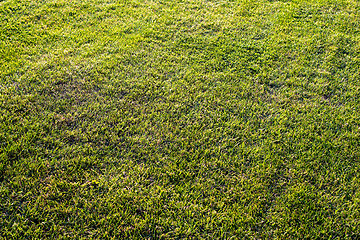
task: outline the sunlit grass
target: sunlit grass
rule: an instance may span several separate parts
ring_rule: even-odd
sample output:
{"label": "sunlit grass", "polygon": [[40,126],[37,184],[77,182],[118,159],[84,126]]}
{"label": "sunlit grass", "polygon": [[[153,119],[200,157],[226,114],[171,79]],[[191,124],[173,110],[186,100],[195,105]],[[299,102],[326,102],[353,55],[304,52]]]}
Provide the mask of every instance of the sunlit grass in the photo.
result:
{"label": "sunlit grass", "polygon": [[360,181],[359,170],[360,148],[360,3],[356,1],[314,1],[191,1],[120,1],[82,0],[66,1],[0,0],[0,238],[11,239],[35,238],[114,239],[354,239],[360,238]]}

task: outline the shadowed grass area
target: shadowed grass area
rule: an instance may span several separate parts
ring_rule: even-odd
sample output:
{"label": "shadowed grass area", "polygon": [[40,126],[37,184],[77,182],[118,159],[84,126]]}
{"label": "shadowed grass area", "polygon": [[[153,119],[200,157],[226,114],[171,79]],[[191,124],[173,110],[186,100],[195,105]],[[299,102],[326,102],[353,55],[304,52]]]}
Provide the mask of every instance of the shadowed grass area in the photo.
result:
{"label": "shadowed grass area", "polygon": [[78,0],[68,1],[0,0],[0,238],[9,239],[120,239],[360,239],[360,2],[355,0],[223,1],[188,0],[181,1],[115,0]]}

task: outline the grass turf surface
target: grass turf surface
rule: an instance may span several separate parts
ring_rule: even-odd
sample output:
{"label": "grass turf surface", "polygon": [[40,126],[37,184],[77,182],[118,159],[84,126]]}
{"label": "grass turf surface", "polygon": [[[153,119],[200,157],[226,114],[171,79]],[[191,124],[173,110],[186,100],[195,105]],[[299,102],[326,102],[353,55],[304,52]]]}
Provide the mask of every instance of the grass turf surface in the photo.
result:
{"label": "grass turf surface", "polygon": [[353,0],[266,1],[134,0],[76,0],[70,1],[0,0],[0,238],[10,239],[35,238],[135,238],[276,239],[360,239],[360,234],[360,40],[360,2]]}

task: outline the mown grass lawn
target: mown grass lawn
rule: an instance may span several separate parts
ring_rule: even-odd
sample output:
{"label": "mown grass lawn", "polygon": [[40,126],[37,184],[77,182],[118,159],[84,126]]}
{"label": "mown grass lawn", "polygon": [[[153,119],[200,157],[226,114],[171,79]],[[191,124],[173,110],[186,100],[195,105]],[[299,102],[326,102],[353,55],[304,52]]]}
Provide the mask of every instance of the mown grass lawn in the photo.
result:
{"label": "mown grass lawn", "polygon": [[360,239],[360,2],[356,0],[292,0],[287,1],[243,0],[224,1],[197,0],[0,0],[0,239],[299,239]]}

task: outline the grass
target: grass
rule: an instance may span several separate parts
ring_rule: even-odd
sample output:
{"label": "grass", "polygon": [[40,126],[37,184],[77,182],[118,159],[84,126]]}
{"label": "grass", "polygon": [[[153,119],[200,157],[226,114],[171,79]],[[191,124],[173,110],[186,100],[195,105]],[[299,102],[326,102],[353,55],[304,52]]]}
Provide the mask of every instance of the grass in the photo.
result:
{"label": "grass", "polygon": [[0,238],[7,239],[320,239],[360,239],[360,2],[356,0],[294,0],[284,1],[141,0],[0,0]]}

